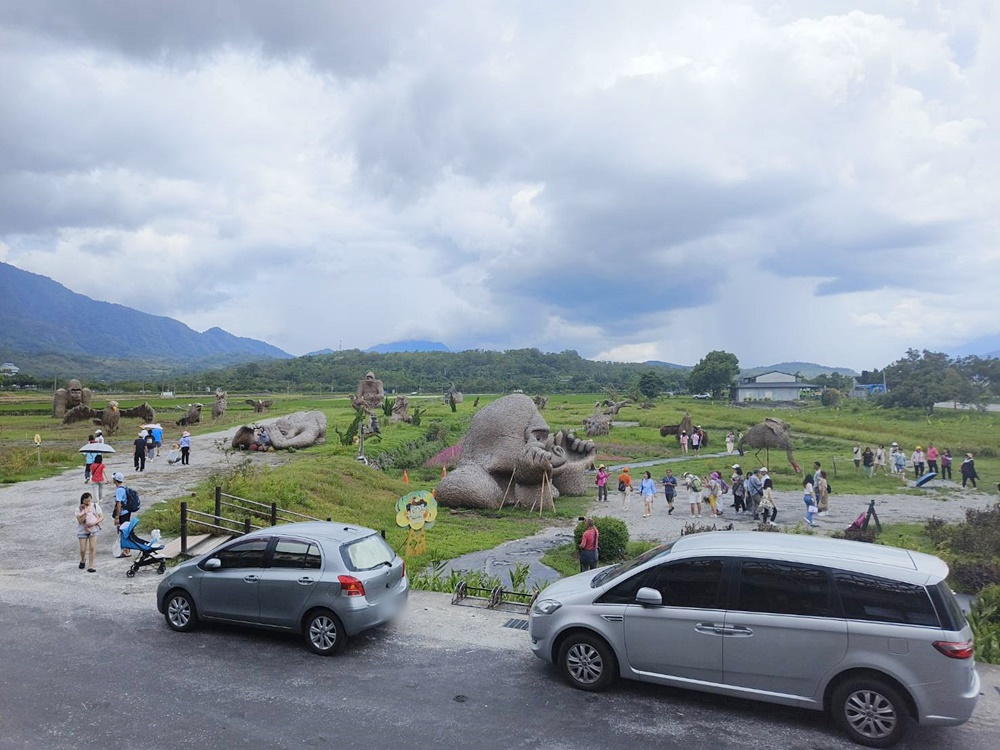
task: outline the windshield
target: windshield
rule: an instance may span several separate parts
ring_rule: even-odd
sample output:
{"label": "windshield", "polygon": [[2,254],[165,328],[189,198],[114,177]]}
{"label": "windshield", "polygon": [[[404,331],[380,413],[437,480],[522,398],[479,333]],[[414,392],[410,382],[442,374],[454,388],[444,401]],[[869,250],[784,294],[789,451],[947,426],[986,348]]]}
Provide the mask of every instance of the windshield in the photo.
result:
{"label": "windshield", "polygon": [[630,561],[623,562],[603,570],[594,577],[591,582],[591,587],[598,587],[625,574],[655,558],[669,553],[675,543],[673,541],[648,550]]}

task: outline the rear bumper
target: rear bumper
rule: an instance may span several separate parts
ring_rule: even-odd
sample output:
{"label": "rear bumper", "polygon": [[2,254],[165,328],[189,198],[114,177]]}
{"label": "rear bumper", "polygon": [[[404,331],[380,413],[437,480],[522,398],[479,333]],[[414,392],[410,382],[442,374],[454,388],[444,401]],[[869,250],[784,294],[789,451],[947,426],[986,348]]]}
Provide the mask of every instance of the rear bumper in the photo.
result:
{"label": "rear bumper", "polygon": [[963,690],[955,690],[946,684],[939,683],[933,690],[923,689],[918,705],[930,706],[933,712],[923,713],[917,718],[921,726],[952,726],[964,723],[971,717],[975,709],[981,688],[981,681],[977,671],[972,667],[968,684]]}
{"label": "rear bumper", "polygon": [[365,597],[343,597],[347,602],[347,606],[343,609],[338,608],[338,613],[348,635],[354,635],[365,630],[385,623],[395,618],[404,608],[408,600],[409,588],[408,578],[404,577],[393,591],[387,593],[375,602],[369,602]]}

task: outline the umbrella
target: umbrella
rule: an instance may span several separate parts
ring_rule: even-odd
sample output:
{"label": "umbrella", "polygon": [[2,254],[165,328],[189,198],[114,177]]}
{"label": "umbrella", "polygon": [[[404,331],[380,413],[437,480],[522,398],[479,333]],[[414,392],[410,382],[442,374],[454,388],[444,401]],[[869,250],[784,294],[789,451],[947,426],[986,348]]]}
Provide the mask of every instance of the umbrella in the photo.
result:
{"label": "umbrella", "polygon": [[158,423],[151,423],[147,424],[140,425],[142,429],[162,429],[162,426]]}
{"label": "umbrella", "polygon": [[922,475],[915,483],[915,487],[922,487],[938,475],[936,472],[929,472]]}
{"label": "umbrella", "polygon": [[98,443],[89,443],[81,447],[77,452],[86,453],[115,453],[115,449],[110,445],[106,443]]}

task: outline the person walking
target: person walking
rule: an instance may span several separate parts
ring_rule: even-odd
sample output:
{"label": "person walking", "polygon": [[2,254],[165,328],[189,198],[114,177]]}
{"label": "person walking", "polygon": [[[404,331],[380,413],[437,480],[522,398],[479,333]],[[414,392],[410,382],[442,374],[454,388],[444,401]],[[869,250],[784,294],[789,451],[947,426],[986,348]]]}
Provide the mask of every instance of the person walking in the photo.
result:
{"label": "person walking", "polygon": [[926,453],[927,469],[928,472],[938,473],[938,464],[939,452],[933,443],[929,443]]}
{"label": "person walking", "polygon": [[94,485],[96,489],[98,502],[103,501],[103,485],[105,482],[105,471],[106,465],[104,464],[102,455],[98,453],[91,467],[91,481]]}
{"label": "person walking", "polygon": [[191,443],[190,434],[188,431],[183,431],[179,443],[181,454],[181,465],[189,465],[189,459]]}
{"label": "person walking", "polygon": [[665,497],[668,507],[668,516],[674,512],[674,500],[678,485],[677,478],[673,475],[672,470],[667,468],[665,474],[661,480],[664,489]]}
{"label": "person walking", "polygon": [[[89,483],[92,471],[92,465],[98,453],[95,451],[89,451],[84,454],[85,466],[85,470],[84,474],[85,478],[84,484]],[[88,435],[88,445],[95,443],[95,435]]]}
{"label": "person walking", "polygon": [[154,460],[156,453],[156,445],[155,440],[151,431],[147,430],[147,434],[145,435],[146,451],[147,460]]}
{"label": "person walking", "polygon": [[603,464],[598,467],[596,480],[597,492],[597,502],[608,502],[608,497],[607,484],[609,477],[609,473]]}
{"label": "person walking", "polygon": [[746,489],[744,478],[739,463],[732,466],[733,472],[731,479],[732,492],[734,501],[732,506],[736,513],[742,513],[747,510]]}
{"label": "person walking", "polygon": [[733,455],[735,448],[735,436],[734,432],[730,430],[727,434],[725,438],[725,442],[728,455]]}
{"label": "person walking", "polygon": [[962,487],[965,488],[967,482],[971,482],[973,489],[977,487],[976,482],[979,478],[975,468],[973,453],[967,453],[965,458],[960,468],[960,472],[962,477]]}
{"label": "person walking", "polygon": [[701,454],[699,453],[702,440],[702,436],[700,432],[700,428],[697,428],[692,434],[690,439],[692,451],[696,457]]}
{"label": "person walking", "polygon": [[946,448],[940,458],[941,460],[941,478],[952,480],[952,457],[950,449]]}
{"label": "person walking", "polygon": [[924,473],[924,463],[925,455],[920,445],[917,445],[911,456],[911,461],[916,479],[919,479]]}
{"label": "person walking", "polygon": [[758,511],[762,496],[763,488],[761,478],[761,472],[758,467],[746,477],[745,484],[746,497],[745,502],[749,504],[747,510],[752,512],[754,521],[760,520]]}
{"label": "person walking", "polygon": [[618,478],[618,490],[622,503],[623,510],[627,511],[629,508],[629,502],[632,491],[632,482],[628,467],[624,467]]}
{"label": "person walking", "polygon": [[887,463],[887,456],[884,444],[879,444],[875,452],[875,472],[876,474],[881,467],[884,475],[888,476]]}
{"label": "person walking", "polygon": [[[131,513],[127,507],[127,494],[124,482],[124,476],[121,472],[117,472],[112,475],[112,479],[115,486],[115,500],[113,512],[113,517],[117,530],[130,520]],[[129,549],[123,549],[118,557],[129,557],[131,553]]]}
{"label": "person walking", "polygon": [[586,527],[583,533],[579,547],[580,573],[597,568],[599,553],[599,532],[592,518],[586,518]]}
{"label": "person walking", "polygon": [[905,482],[906,456],[898,445],[893,445],[893,466],[895,475]]}
{"label": "person walking", "polygon": [[640,482],[639,490],[644,502],[644,510],[643,517],[649,517],[652,513],[652,503],[657,491],[654,480],[651,477],[651,473],[647,470]]}
{"label": "person walking", "polygon": [[145,470],[146,452],[146,438],[147,434],[145,430],[139,432],[138,436],[133,442],[134,451],[133,454],[134,470],[141,472]]}
{"label": "person walking", "polygon": [[157,458],[160,454],[162,444],[163,428],[157,423],[150,431],[154,441],[154,454]]}
{"label": "person walking", "polygon": [[684,484],[687,491],[691,517],[701,517],[701,480],[695,475],[687,472],[684,476]]}
{"label": "person walking", "polygon": [[826,516],[828,512],[829,492],[829,484],[826,471],[819,471],[819,478],[818,482],[814,483],[814,490],[817,496],[818,516]]}
{"label": "person walking", "polygon": [[804,519],[809,526],[813,527],[817,525],[814,521],[813,518],[817,510],[815,493],[811,476],[806,476],[803,480],[803,501],[806,507],[806,515]]}
{"label": "person walking", "polygon": [[77,535],[79,543],[80,558],[79,569],[87,568],[87,572],[92,573],[96,572],[94,565],[97,538],[101,530],[100,524],[104,517],[93,507],[92,496],[88,491],[82,494],[79,507],[76,513],[76,519],[78,523]]}
{"label": "person walking", "polygon": [[862,460],[864,469],[864,473],[867,478],[872,478],[874,474],[875,455],[874,452],[870,446],[866,446],[862,455]]}

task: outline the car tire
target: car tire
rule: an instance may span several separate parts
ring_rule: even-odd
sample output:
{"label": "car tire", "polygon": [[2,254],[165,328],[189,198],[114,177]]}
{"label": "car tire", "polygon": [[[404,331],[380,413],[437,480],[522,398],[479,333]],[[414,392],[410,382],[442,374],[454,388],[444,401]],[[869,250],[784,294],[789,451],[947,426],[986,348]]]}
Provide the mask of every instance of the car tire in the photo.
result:
{"label": "car tire", "polygon": [[886,681],[875,677],[855,677],[847,680],[840,684],[832,694],[831,709],[834,721],[855,743],[877,748],[887,748],[896,744],[905,736],[910,720],[907,703],[897,688]]}
{"label": "car tire", "polygon": [[164,617],[169,627],[178,632],[189,632],[197,626],[197,613],[195,605],[189,594],[182,590],[178,589],[169,593],[164,604]]}
{"label": "car tire", "polygon": [[587,633],[576,633],[569,636],[562,642],[558,655],[558,666],[565,680],[572,686],[585,691],[598,692],[606,689],[614,683],[618,676],[618,664],[614,653],[610,646],[601,638]]}
{"label": "car tire", "polygon": [[336,615],[328,610],[318,610],[309,614],[304,622],[303,633],[306,644],[310,650],[319,655],[330,656],[340,651],[347,639],[342,623]]}

